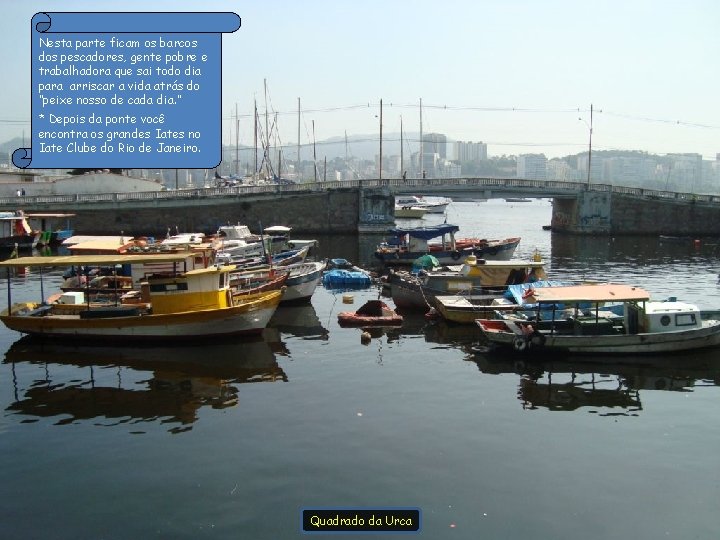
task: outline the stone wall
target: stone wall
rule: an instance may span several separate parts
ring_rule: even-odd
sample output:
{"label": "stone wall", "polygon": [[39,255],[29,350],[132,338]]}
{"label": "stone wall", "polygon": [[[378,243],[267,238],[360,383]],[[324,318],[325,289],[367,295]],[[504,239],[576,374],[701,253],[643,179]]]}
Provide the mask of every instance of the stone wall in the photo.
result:
{"label": "stone wall", "polygon": [[684,236],[720,236],[720,208],[714,205],[691,201],[644,198],[614,193],[590,192],[580,192],[577,198],[554,198],[551,225],[554,231],[578,234],[609,235],[661,235]]}
{"label": "stone wall", "polygon": [[121,233],[130,236],[164,236],[168,231],[214,233],[221,224],[246,224],[253,232],[259,232],[260,226],[285,225],[293,228],[293,233],[358,233],[359,194],[357,189],[336,189],[302,194],[269,194],[263,195],[196,198],[183,200],[115,202],[56,205],[37,205],[32,208],[23,208],[27,212],[73,212],[77,214],[71,224],[77,234],[117,235]]}

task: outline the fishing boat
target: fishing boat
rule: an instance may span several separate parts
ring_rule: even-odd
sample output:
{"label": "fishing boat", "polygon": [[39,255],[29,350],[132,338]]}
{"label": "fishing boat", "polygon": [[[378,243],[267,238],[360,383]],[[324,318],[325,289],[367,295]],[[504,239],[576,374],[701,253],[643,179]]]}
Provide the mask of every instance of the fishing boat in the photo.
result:
{"label": "fishing boat", "polygon": [[[12,266],[38,267],[42,269],[51,267],[137,265],[164,263],[174,266],[173,272],[147,273],[140,278],[140,301],[134,298],[131,304],[117,300],[111,304],[98,304],[85,301],[81,293],[68,293],[55,302],[49,303],[43,298],[38,302],[12,303],[11,279],[8,279],[8,307],[0,315],[0,319],[9,329],[32,335],[76,340],[109,339],[132,342],[137,339],[158,340],[172,340],[214,337],[243,334],[257,334],[263,330],[280,302],[282,290],[275,290],[244,297],[239,301],[235,300],[230,289],[229,276],[234,267],[230,265],[186,270],[187,254],[105,255],[38,257],[23,257],[0,262],[9,272]],[[41,279],[41,297],[44,295]]]}
{"label": "fishing boat", "polygon": [[340,312],[338,315],[338,321],[340,326],[347,327],[352,326],[356,327],[375,326],[401,326],[404,318],[380,300],[370,300],[354,312]]}
{"label": "fishing boat", "polygon": [[[486,339],[494,348],[531,354],[562,353],[611,355],[678,352],[720,345],[720,320],[704,320],[696,305],[675,300],[651,301],[649,293],[642,288],[620,284],[597,284],[533,289],[528,301],[537,304],[538,308],[553,313],[549,319],[540,318],[533,321],[517,317],[508,317],[501,319],[480,319],[476,321]],[[605,309],[608,302],[622,304],[623,316]]]}
{"label": "fishing boat", "polygon": [[36,246],[40,238],[41,231],[33,229],[28,222],[27,217],[22,210],[12,212],[0,212],[0,250],[27,249],[31,249]]}
{"label": "fishing boat", "polygon": [[30,213],[25,215],[31,228],[40,231],[40,235],[38,239],[38,245],[47,246],[57,246],[73,235],[73,230],[69,220],[77,214],[71,213]]}
{"label": "fishing boat", "polygon": [[287,273],[281,303],[297,303],[309,301],[322,278],[323,272],[326,266],[325,262],[306,262],[290,264],[286,266],[274,267],[266,265],[251,269],[235,268],[231,274],[230,281],[235,291],[246,280],[251,279],[256,281],[274,279],[279,273]]}
{"label": "fishing boat", "polygon": [[472,295],[502,295],[510,284],[531,283],[545,278],[544,262],[540,261],[484,261],[470,255],[462,265],[448,267],[443,270],[432,270],[415,273],[405,270],[393,271],[386,277],[386,287],[396,306],[405,309],[421,309],[426,311],[434,306],[434,298],[439,295],[465,294]]}
{"label": "fishing boat", "polygon": [[[419,257],[428,253],[437,258],[440,264],[447,265],[457,264],[469,256],[474,256],[479,259],[490,260],[510,260],[520,241],[519,237],[494,240],[471,238],[466,239],[456,238],[455,233],[459,232],[459,226],[451,224],[441,224],[432,226],[405,228],[397,227],[388,231],[390,238],[378,246],[374,255],[386,265],[410,265]],[[439,241],[429,241],[440,237]]]}
{"label": "fishing boat", "polygon": [[309,250],[318,245],[318,241],[314,239],[297,239],[291,238],[290,233],[292,228],[286,226],[276,225],[265,228],[263,232],[270,238],[271,253],[276,254],[286,250],[290,250],[301,249],[307,247]]}
{"label": "fishing boat", "polygon": [[[536,306],[527,303],[527,299],[531,296],[534,289],[547,286],[568,286],[572,282],[553,280],[536,281],[509,285],[503,294],[473,294],[461,293],[450,295],[435,295],[433,303],[434,309],[444,320],[458,324],[475,324],[476,319],[483,318],[490,319],[509,314],[517,313],[535,315],[534,309]],[[541,316],[545,317],[545,313],[541,311]]]}

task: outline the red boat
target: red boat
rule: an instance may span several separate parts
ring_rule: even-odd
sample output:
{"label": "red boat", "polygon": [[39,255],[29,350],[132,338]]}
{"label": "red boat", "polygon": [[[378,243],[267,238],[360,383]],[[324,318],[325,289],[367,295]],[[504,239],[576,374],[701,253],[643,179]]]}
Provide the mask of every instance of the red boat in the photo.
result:
{"label": "red boat", "polygon": [[342,312],[338,314],[338,321],[340,326],[347,327],[382,326],[398,326],[402,324],[403,317],[397,313],[383,302],[379,300],[372,300],[367,302],[355,312]]}

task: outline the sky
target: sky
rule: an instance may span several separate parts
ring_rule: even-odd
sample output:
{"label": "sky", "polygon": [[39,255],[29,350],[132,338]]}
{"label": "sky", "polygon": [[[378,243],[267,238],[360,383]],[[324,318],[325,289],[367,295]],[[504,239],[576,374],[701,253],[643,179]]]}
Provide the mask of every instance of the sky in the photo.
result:
{"label": "sky", "polygon": [[280,144],[295,146],[298,138],[298,97],[300,101],[300,143],[307,144],[315,140],[358,134],[379,138],[381,99],[384,134],[413,133],[419,132],[421,98],[423,132],[445,133],[449,139],[487,143],[489,156],[543,153],[549,158],[586,151],[589,141],[592,104],[592,150],[639,150],[654,154],[697,153],[710,160],[720,153],[720,70],[715,63],[720,56],[720,3],[715,0],[610,0],[594,2],[573,0],[362,0],[273,0],[251,1],[211,0],[43,0],[3,1],[0,38],[5,79],[0,99],[0,142],[30,133],[30,19],[38,11],[231,11],[242,17],[241,29],[223,36],[223,85],[222,96],[223,140],[234,145],[236,125],[240,144],[253,145],[253,109],[255,100],[262,115],[266,106],[273,121],[276,113]]}

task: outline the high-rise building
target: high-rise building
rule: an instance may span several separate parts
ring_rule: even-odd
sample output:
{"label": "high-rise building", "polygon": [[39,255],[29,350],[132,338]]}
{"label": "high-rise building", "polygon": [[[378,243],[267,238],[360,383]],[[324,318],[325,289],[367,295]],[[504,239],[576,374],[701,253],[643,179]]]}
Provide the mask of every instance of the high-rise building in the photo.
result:
{"label": "high-rise building", "polygon": [[485,160],[487,160],[487,144],[483,143],[482,141],[475,143],[471,141],[466,142],[460,141],[455,142],[455,160],[462,162],[466,162],[468,161],[475,162]]}
{"label": "high-rise building", "polygon": [[517,161],[517,177],[520,178],[534,180],[547,180],[547,157],[543,154],[523,154],[518,156]]}
{"label": "high-rise building", "polygon": [[447,145],[447,137],[443,134],[433,133],[423,134],[423,154],[438,154],[442,159],[446,159],[447,155],[446,147]]}

